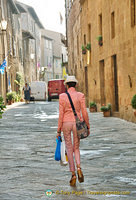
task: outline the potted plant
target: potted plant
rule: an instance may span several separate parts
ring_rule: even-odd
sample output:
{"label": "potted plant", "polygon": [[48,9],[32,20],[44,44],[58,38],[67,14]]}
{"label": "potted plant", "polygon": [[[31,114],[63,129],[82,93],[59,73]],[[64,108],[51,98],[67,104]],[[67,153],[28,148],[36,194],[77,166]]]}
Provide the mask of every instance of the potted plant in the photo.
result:
{"label": "potted plant", "polygon": [[89,42],[86,47],[86,48],[89,52],[91,49],[91,44]]}
{"label": "potted plant", "polygon": [[20,102],[21,100],[21,95],[18,94],[17,97],[17,101]]}
{"label": "potted plant", "polygon": [[14,93],[13,92],[9,92],[8,94],[7,92],[8,105],[11,105],[12,103],[13,98],[14,100]]}
{"label": "potted plant", "polygon": [[15,102],[19,102],[21,98],[22,97],[18,94],[16,94],[15,97]]}
{"label": "potted plant", "polygon": [[102,113],[103,111],[103,116],[106,117],[110,117],[111,115],[111,104],[106,105],[108,106],[102,106],[101,109]]}
{"label": "potted plant", "polygon": [[86,54],[86,49],[84,45],[82,45],[82,54]]}
{"label": "potted plant", "polygon": [[136,117],[136,95],[134,95],[131,101],[132,108],[134,109],[134,114]]}
{"label": "potted plant", "polygon": [[16,100],[16,92],[14,91],[13,90],[12,95],[13,95],[12,102],[13,104]]}
{"label": "potted plant", "polygon": [[0,108],[0,119],[2,119],[2,116],[3,112]]}
{"label": "potted plant", "polygon": [[3,112],[4,114],[4,110],[6,107],[4,104],[3,98],[0,96],[0,120],[2,117]]}
{"label": "potted plant", "polygon": [[22,98],[20,98],[20,102],[24,102],[24,99]]}
{"label": "potted plant", "polygon": [[90,107],[89,105],[90,112],[96,112],[97,110],[97,106],[95,102],[90,102]]}
{"label": "potted plant", "polygon": [[102,35],[99,35],[97,38],[99,46],[102,46],[103,44],[103,40]]}

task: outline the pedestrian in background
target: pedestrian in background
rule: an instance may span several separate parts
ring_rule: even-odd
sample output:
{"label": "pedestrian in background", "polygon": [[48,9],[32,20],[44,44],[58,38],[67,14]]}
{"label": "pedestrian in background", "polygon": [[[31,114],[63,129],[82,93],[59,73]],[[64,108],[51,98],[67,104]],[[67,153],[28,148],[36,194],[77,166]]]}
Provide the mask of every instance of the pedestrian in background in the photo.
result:
{"label": "pedestrian in background", "polygon": [[[73,154],[74,153],[77,171],[78,179],[79,183],[84,182],[84,178],[80,163],[80,153],[79,149],[80,141],[77,135],[76,124],[76,122],[74,114],[70,103],[68,97],[66,93],[64,93],[59,96],[59,116],[57,134],[57,139],[60,135],[61,137],[61,132],[63,131],[64,138],[66,147],[69,165],[70,171],[72,175],[70,182],[70,186],[75,186],[76,184],[76,179],[75,166]],[[83,93],[79,92],[76,91],[75,87],[78,82],[75,77],[76,76],[68,76],[65,82],[67,90],[70,95],[74,105],[75,109],[80,120],[83,121],[83,119],[86,123],[88,128],[88,132],[90,135],[90,130],[89,119],[85,103],[85,97]],[[73,143],[72,145],[71,132],[73,132]],[[82,112],[82,116],[81,118],[81,114]]]}
{"label": "pedestrian in background", "polygon": [[27,105],[30,101],[31,89],[30,87],[26,82],[25,85],[23,88],[24,95],[25,103],[27,103]]}

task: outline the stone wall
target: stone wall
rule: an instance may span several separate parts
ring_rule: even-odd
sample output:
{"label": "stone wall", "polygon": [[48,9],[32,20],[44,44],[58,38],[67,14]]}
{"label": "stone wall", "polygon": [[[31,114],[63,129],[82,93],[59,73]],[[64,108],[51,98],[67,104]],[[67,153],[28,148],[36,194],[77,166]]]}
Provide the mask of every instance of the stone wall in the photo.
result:
{"label": "stone wall", "polygon": [[[112,103],[112,113],[120,117],[130,121],[136,122],[131,105],[131,100],[133,96],[136,92],[136,68],[135,64],[136,60],[136,26],[131,25],[132,20],[131,17],[131,1],[127,0],[124,1],[120,0],[88,0],[82,1],[81,5],[78,0],[75,0],[69,14],[67,22],[68,47],[69,61],[69,71],[77,76],[79,83],[79,90],[83,91],[86,95],[88,104],[91,101],[96,101],[99,111],[102,104]],[[88,65],[87,61],[88,55],[82,55],[81,47],[85,42],[85,34],[86,36],[86,43],[91,42],[90,62]],[[102,34],[103,40],[103,45],[99,47],[97,37]],[[85,71],[88,71],[86,79]],[[88,89],[86,80],[88,77]],[[78,53],[77,46],[79,47],[79,55]],[[102,23],[100,22],[102,17]]]}

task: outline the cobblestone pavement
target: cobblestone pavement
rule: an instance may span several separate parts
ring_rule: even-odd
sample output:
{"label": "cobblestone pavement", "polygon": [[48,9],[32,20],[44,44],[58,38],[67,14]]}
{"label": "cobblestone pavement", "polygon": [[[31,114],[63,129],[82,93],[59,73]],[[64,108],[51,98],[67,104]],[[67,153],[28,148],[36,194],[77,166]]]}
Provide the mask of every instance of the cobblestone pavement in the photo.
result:
{"label": "cobblestone pavement", "polygon": [[[77,181],[77,187],[73,188],[69,186],[70,173],[69,172],[68,166],[60,166],[60,163],[54,160],[54,154],[56,146],[56,133],[58,117],[58,102],[38,102],[27,105],[22,104],[5,112],[1,121],[0,119],[0,200],[49,200],[109,200],[136,200],[136,124],[131,123],[117,118],[104,118],[101,113],[89,113],[91,128],[91,135],[86,139],[81,141],[81,146],[80,144],[82,167],[86,181],[80,185]],[[103,191],[113,192],[113,194],[95,194],[92,192],[105,192]],[[46,196],[45,192],[50,189],[53,193],[51,197]],[[115,193],[115,191],[121,192],[126,191],[130,192],[130,194],[123,194]]]}

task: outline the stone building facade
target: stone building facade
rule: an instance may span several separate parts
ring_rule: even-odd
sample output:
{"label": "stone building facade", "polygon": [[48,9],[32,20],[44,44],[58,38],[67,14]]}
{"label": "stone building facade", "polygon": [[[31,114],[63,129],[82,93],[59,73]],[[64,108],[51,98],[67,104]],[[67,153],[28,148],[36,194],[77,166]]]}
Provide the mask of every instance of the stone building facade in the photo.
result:
{"label": "stone building facade", "polygon": [[21,23],[22,37],[23,55],[23,62],[24,74],[24,78],[26,82],[30,83],[35,80],[39,80],[39,74],[41,63],[41,47],[40,49],[41,41],[41,29],[43,29],[44,28],[40,22],[37,15],[35,11],[32,7],[26,5],[18,2],[16,2],[16,4],[19,10],[21,17]]}
{"label": "stone building facade", "polygon": [[[22,70],[22,68],[21,64],[18,59],[15,59],[19,56],[18,55],[16,51],[16,36],[17,38],[20,33],[19,26],[19,13],[17,8],[13,0],[1,0],[0,3],[0,16],[1,30],[0,39],[1,45],[0,54],[0,64],[2,64],[4,60],[5,59],[6,59],[7,65],[3,74],[0,73],[0,96],[1,94],[4,98],[5,103],[6,101],[6,93],[8,92],[12,89],[13,90],[15,90],[15,86],[14,81],[16,78],[16,70],[17,72],[20,65],[20,70]],[[2,30],[2,22],[4,19],[7,24],[5,30]]]}
{"label": "stone building facade", "polygon": [[41,38],[41,77],[40,79],[46,82],[47,84],[49,80],[53,79],[54,70],[53,65],[53,42],[52,38],[48,35],[46,30],[43,29],[42,31]]}
{"label": "stone building facade", "polygon": [[7,30],[7,38],[8,54],[8,58],[7,56],[8,62],[7,69],[9,73],[8,74],[8,92],[12,91],[16,91],[16,85],[14,82],[15,79],[16,81],[16,73],[19,72],[23,75],[23,67],[22,56],[21,51],[22,53],[22,41],[21,22],[20,14],[18,10],[14,1],[10,1],[8,0],[7,3],[7,25],[8,23]]}
{"label": "stone building facade", "polygon": [[[124,0],[126,1],[118,0],[73,0],[75,1],[66,0],[66,14],[67,34],[67,38],[69,61],[69,74],[75,74],[79,81],[79,89],[86,94],[87,102],[94,101],[97,103],[98,111],[100,111],[101,105],[111,103],[113,116],[114,115],[133,122],[136,122],[131,104],[131,100],[136,91],[136,37],[136,4],[135,0]],[[91,45],[91,50],[83,54],[81,48],[83,44],[85,46],[90,43]]]}
{"label": "stone building facade", "polygon": [[[4,97],[5,104],[6,102],[6,93],[12,91],[18,91],[18,88],[15,82],[17,74],[18,73],[21,75],[25,82],[31,83],[32,81],[39,80],[39,75],[41,64],[41,50],[40,46],[41,40],[41,29],[44,28],[41,23],[34,9],[31,7],[13,0],[0,0],[0,57],[0,66],[3,62],[5,58],[7,66],[5,66],[4,74],[0,73],[0,96]],[[6,25],[6,29],[2,27],[3,21]]]}
{"label": "stone building facade", "polygon": [[66,67],[62,64],[67,62],[67,50],[63,42],[65,37],[61,34],[61,33],[45,29],[46,30],[42,30],[41,50],[41,57],[43,70],[42,74],[44,74],[44,79],[42,76],[42,80],[44,80],[47,82],[52,79],[62,79],[63,77],[63,68]]}

